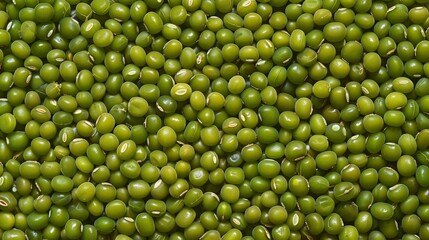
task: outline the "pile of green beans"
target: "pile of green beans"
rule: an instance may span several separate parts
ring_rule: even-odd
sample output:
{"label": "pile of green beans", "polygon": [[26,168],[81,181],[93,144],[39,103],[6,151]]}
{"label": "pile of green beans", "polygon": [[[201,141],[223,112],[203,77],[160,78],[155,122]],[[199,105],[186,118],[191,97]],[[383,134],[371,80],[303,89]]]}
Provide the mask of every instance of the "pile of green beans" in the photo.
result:
{"label": "pile of green beans", "polygon": [[0,4],[0,235],[2,240],[64,239],[249,240],[321,239],[360,240],[402,239],[407,240],[429,239],[429,0],[92,0],[2,0]]}

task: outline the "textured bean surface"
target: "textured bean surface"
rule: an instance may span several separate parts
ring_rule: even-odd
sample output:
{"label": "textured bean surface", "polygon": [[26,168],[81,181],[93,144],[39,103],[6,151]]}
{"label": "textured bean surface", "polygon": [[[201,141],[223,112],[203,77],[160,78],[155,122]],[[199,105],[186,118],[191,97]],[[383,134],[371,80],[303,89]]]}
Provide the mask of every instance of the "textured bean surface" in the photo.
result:
{"label": "textured bean surface", "polygon": [[274,239],[337,239],[346,240],[369,239],[429,239],[429,2],[425,0],[128,0],[0,0],[0,239],[207,239]]}

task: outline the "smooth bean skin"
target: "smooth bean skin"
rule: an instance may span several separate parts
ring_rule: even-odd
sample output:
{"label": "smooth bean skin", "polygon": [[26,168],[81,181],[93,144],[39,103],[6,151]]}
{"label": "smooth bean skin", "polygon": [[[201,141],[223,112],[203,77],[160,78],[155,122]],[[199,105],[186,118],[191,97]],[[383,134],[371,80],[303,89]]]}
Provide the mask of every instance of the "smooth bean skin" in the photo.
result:
{"label": "smooth bean skin", "polygon": [[371,208],[371,212],[375,218],[380,219],[380,220],[383,219],[387,220],[391,218],[393,215],[393,210],[391,205],[386,203],[375,203]]}

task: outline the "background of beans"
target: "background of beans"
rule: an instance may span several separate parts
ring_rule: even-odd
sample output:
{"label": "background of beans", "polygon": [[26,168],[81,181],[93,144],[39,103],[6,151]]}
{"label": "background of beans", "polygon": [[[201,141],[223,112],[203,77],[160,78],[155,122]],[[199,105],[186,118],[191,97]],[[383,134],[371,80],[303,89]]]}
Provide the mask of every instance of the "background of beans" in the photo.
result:
{"label": "background of beans", "polygon": [[6,0],[0,2],[0,232],[2,239],[226,239],[326,239],[429,239],[429,33],[428,0],[257,0]]}

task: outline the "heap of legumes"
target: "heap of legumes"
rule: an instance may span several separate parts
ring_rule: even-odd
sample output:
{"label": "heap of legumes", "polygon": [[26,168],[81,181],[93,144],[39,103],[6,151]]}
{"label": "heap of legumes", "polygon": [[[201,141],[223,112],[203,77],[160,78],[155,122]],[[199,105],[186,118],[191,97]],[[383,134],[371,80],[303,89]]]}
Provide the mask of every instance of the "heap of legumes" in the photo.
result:
{"label": "heap of legumes", "polygon": [[2,240],[65,239],[243,240],[332,240],[429,239],[429,0],[2,0],[0,4],[0,235]]}

